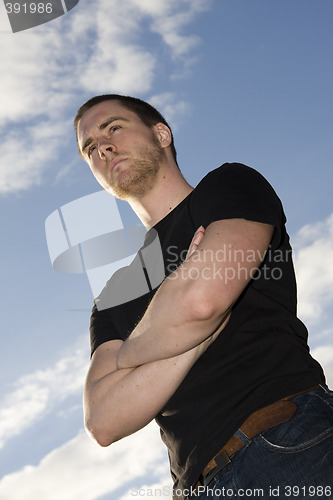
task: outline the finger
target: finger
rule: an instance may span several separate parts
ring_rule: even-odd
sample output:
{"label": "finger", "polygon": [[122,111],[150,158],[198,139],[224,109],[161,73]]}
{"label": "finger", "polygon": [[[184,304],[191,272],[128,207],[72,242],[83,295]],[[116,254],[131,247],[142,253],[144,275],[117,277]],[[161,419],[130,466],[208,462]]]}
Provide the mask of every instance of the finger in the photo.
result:
{"label": "finger", "polygon": [[186,258],[189,258],[192,253],[196,250],[202,239],[205,233],[205,228],[202,226],[200,226],[195,233],[192,240],[187,253]]}
{"label": "finger", "polygon": [[197,249],[197,247],[200,243],[205,233],[205,228],[202,226],[200,226],[195,233],[191,244],[193,244]]}

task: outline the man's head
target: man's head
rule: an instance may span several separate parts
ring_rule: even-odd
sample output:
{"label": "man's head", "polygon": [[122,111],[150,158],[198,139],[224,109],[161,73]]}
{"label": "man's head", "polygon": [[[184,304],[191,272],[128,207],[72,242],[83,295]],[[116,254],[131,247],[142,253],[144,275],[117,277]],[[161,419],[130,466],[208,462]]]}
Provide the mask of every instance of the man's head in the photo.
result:
{"label": "man's head", "polygon": [[[144,124],[151,128],[158,123],[162,123],[170,129],[171,135],[171,142],[170,147],[175,161],[177,164],[177,155],[174,143],[173,135],[170,127],[165,119],[158,110],[146,102],[137,98],[115,94],[105,94],[96,96],[90,99],[81,106],[77,112],[74,122],[74,127],[77,135],[78,125],[84,114],[93,107],[103,102],[110,101],[118,101],[123,106],[136,114]],[[81,151],[79,147],[80,155]]]}
{"label": "man's head", "polygon": [[80,108],[74,121],[77,137],[79,152],[91,169],[95,177],[102,187],[115,196],[126,200],[142,198],[156,185],[156,181],[165,177],[166,168],[170,173],[170,168],[179,171],[178,166],[175,160],[176,154],[173,144],[173,139],[171,130],[164,118],[157,110],[148,104],[136,98],[112,94],[99,96],[91,99]]}

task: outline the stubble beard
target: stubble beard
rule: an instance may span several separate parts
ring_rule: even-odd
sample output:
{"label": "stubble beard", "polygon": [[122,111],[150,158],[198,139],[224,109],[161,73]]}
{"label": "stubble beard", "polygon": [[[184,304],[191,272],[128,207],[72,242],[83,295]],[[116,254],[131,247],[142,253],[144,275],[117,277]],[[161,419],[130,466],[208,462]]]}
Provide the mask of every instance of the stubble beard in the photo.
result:
{"label": "stubble beard", "polygon": [[[144,145],[137,149],[134,157],[128,154],[128,160],[132,164],[125,167],[123,172],[117,173],[117,180],[109,179],[109,186],[112,193],[115,197],[122,200],[126,200],[136,198],[142,198],[146,193],[152,189],[155,184],[161,163],[164,158],[164,151],[157,139],[153,136],[151,145]],[[119,167],[121,170],[122,166],[120,163]],[[122,156],[127,156],[125,152]]]}

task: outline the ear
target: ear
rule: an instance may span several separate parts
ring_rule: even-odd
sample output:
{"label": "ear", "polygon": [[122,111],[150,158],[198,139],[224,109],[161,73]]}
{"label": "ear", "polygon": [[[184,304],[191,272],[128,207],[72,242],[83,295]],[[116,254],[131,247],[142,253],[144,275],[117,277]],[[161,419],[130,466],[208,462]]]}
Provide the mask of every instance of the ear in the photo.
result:
{"label": "ear", "polygon": [[172,140],[172,137],[170,129],[165,124],[161,123],[156,123],[158,124],[154,125],[154,129],[156,136],[160,143],[163,148],[167,148],[171,144]]}

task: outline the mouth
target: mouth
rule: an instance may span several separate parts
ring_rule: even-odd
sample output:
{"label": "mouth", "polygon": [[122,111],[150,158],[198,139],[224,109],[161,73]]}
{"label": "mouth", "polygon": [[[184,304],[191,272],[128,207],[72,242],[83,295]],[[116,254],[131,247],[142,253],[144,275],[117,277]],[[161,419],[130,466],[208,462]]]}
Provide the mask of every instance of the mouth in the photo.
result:
{"label": "mouth", "polygon": [[119,164],[127,159],[128,158],[117,158],[113,160],[112,161],[109,165],[110,171],[112,172],[117,166]]}

